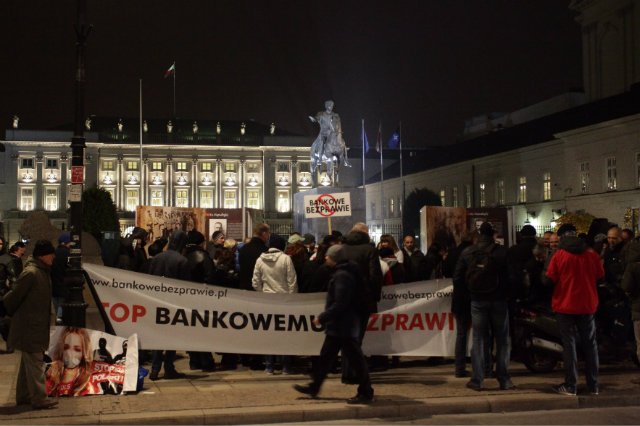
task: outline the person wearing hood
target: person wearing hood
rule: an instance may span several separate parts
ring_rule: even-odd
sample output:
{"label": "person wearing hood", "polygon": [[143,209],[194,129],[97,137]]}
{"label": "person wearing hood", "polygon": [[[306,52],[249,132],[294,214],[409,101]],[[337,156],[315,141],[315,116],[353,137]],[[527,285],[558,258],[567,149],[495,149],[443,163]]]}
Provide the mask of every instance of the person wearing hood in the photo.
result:
{"label": "person wearing hood", "polygon": [[[270,241],[270,247],[267,252],[261,254],[257,260],[255,266],[252,281],[252,285],[255,290],[267,293],[278,293],[289,294],[298,292],[296,274],[293,262],[290,256],[286,255],[283,251],[286,246],[286,240],[273,234]],[[265,358],[265,372],[268,374],[274,374],[274,369],[275,359],[274,355],[267,355]],[[292,356],[283,356],[282,359],[283,374],[290,374],[291,370]]]}
{"label": "person wearing hood", "polygon": [[[183,280],[190,280],[190,273],[186,257],[182,254],[187,244],[188,238],[186,232],[179,230],[174,230],[170,237],[168,249],[158,254],[152,258],[149,267],[149,273],[153,275]],[[163,360],[163,350],[153,350],[152,369],[149,378],[152,380],[157,380],[164,361],[164,379],[177,379],[186,377],[183,373],[177,372],[174,365],[174,361],[176,354],[176,350],[169,350],[165,351]]]}
{"label": "person wearing hood", "polygon": [[[360,329],[359,343],[362,344],[366,330],[370,314],[377,312],[377,304],[381,298],[381,291],[383,279],[381,264],[378,251],[375,246],[371,243],[368,226],[364,223],[360,222],[354,225],[349,233],[345,238],[344,251],[347,259],[356,263],[363,281],[363,285],[358,288],[355,296],[358,300],[360,324],[359,331]],[[342,357],[342,383],[352,383],[356,380],[353,369],[349,365],[347,357]]]}
{"label": "person wearing hood", "polygon": [[35,244],[32,256],[29,257],[23,270],[11,291],[4,296],[4,303],[8,313],[12,318],[8,342],[9,346],[20,352],[20,363],[16,388],[16,401],[17,405],[30,404],[35,409],[46,409],[56,406],[58,401],[46,397],[44,351],[49,348],[49,336],[52,288],[50,270],[55,258],[55,249],[49,240],[39,240]]}
{"label": "person wearing hood", "polygon": [[360,339],[361,331],[361,325],[359,309],[360,298],[357,294],[358,290],[363,284],[358,265],[347,259],[345,245],[338,244],[330,247],[326,252],[325,263],[334,270],[329,283],[324,311],[313,320],[314,325],[325,325],[325,338],[316,367],[312,373],[312,382],[307,385],[294,385],[294,389],[299,392],[315,398],[334,363],[340,349],[344,357],[348,358],[350,366],[354,369],[358,386],[357,395],[346,401],[351,404],[368,404],[373,402],[374,392],[371,383],[366,360],[362,351]]}
{"label": "person wearing hood", "polygon": [[599,257],[584,241],[577,237],[575,225],[569,224],[562,224],[557,233],[560,238],[557,252],[553,255],[546,273],[546,278],[553,283],[552,309],[555,313],[562,340],[565,375],[565,382],[552,388],[559,394],[573,396],[577,395],[577,369],[576,342],[581,341],[582,350],[584,354],[587,386],[590,394],[595,395],[599,394],[598,379],[599,364],[594,315],[598,306],[597,282],[604,278],[604,270]]}

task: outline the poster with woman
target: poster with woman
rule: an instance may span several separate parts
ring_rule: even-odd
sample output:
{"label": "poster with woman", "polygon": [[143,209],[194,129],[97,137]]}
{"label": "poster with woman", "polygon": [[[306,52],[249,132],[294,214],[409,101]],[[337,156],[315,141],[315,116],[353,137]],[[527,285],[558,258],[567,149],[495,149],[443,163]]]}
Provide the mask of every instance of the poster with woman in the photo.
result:
{"label": "poster with woman", "polygon": [[136,390],[138,375],[138,352],[137,335],[133,335],[126,339],[121,337],[110,335],[103,332],[74,327],[59,327],[52,328],[49,349],[47,353],[51,361],[47,365],[45,376],[46,393],[50,396],[78,396],[102,394],[118,394]]}

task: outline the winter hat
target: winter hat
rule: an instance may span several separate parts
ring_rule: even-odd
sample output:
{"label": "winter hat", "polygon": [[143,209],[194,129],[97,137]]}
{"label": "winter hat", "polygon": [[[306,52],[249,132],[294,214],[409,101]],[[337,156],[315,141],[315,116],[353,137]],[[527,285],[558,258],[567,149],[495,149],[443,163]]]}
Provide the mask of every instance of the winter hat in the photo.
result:
{"label": "winter hat", "polygon": [[316,242],[315,236],[309,233],[305,234],[304,235],[304,239],[303,243],[306,245],[311,244]]}
{"label": "winter hat", "polygon": [[576,228],[573,224],[569,223],[567,223],[560,226],[556,234],[560,237],[570,232],[575,234],[576,230]]}
{"label": "winter hat", "polygon": [[536,230],[532,225],[528,224],[526,225],[524,225],[521,230],[520,233],[521,236],[526,237],[536,236]]}
{"label": "winter hat", "polygon": [[341,263],[347,260],[345,252],[342,244],[337,244],[330,246],[326,253],[326,256],[330,257],[337,263]]}
{"label": "winter hat", "polygon": [[61,244],[65,244],[71,242],[71,236],[69,232],[63,232],[59,237],[58,239],[58,243]]}
{"label": "winter hat", "polygon": [[203,234],[198,231],[194,230],[192,230],[188,232],[188,236],[187,243],[189,245],[198,245],[202,244],[205,240],[205,238]]}
{"label": "winter hat", "polygon": [[224,233],[222,231],[218,230],[219,231],[216,231],[212,234],[211,239],[212,240],[214,244],[216,244],[218,239],[223,236],[224,236]]}
{"label": "winter hat", "polygon": [[39,257],[44,256],[55,253],[55,249],[50,241],[46,240],[38,240],[35,244],[33,252],[33,257]]}
{"label": "winter hat", "polygon": [[279,250],[284,251],[286,247],[287,241],[282,237],[276,234],[271,234],[269,241],[269,247],[275,248]]}
{"label": "winter hat", "polygon": [[292,234],[289,238],[287,242],[289,244],[294,244],[298,242],[303,242],[304,240],[304,238],[298,234]]}

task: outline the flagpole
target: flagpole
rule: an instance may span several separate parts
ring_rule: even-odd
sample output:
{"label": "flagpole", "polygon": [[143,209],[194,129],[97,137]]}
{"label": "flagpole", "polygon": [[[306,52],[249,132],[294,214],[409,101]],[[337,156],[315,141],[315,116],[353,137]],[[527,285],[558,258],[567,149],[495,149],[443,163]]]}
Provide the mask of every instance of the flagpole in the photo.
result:
{"label": "flagpole", "polygon": [[362,142],[362,179],[363,189],[365,189],[366,178],[365,175],[365,134],[364,123],[364,119],[362,119],[362,130],[361,134]]}
{"label": "flagpole", "polygon": [[379,129],[378,134],[380,153],[380,170],[381,170],[380,189],[381,203],[380,207],[382,222],[381,230],[381,234],[384,234],[384,221],[385,223],[384,216],[385,216],[384,211],[384,205],[385,207],[384,198],[384,194],[383,183],[384,179],[383,158],[383,147],[381,129],[381,124],[379,124]]}
{"label": "flagpole", "polygon": [[175,67],[175,62],[174,60],[173,67],[174,65],[173,78],[173,116],[175,120],[177,118],[176,107],[176,77],[177,71]]}
{"label": "flagpole", "polygon": [[142,103],[142,80],[140,77],[139,82],[139,139],[140,171],[141,175],[140,184],[141,205],[145,205],[145,176],[146,174],[144,169],[143,171],[143,149],[142,145],[143,133]]}
{"label": "flagpole", "polygon": [[401,226],[401,238],[405,237],[404,236],[403,219],[404,204],[405,200],[405,183],[403,177],[403,162],[402,139],[402,123],[400,120],[399,127],[399,138],[400,160],[400,177],[402,185],[402,201],[399,206],[400,210]]}

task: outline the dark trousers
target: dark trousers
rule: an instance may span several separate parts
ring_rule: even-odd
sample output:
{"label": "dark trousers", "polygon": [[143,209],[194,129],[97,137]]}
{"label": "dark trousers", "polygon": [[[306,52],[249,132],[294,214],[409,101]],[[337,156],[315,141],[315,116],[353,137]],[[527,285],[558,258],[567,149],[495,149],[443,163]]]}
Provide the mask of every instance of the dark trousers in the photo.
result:
{"label": "dark trousers", "polygon": [[455,372],[460,374],[466,372],[466,361],[468,337],[471,324],[471,313],[454,314],[456,323],[455,361]]}
{"label": "dark trousers", "polygon": [[311,386],[314,391],[319,391],[326,377],[334,364],[339,351],[342,350],[343,358],[348,358],[350,367],[354,370],[359,384],[358,389],[358,394],[369,398],[373,397],[374,392],[370,380],[367,364],[359,343],[356,338],[348,337],[341,337],[326,335],[316,367],[312,373],[312,381]]}
{"label": "dark trousers", "polygon": [[158,373],[164,364],[165,375],[168,372],[174,372],[175,370],[174,362],[176,355],[176,350],[169,350],[165,351],[163,356],[163,351],[159,350],[154,350],[152,356],[152,371],[157,371]]}
{"label": "dark trousers", "polygon": [[576,391],[578,374],[577,367],[577,340],[579,338],[585,361],[585,367],[586,381],[589,389],[596,389],[598,386],[599,360],[594,315],[590,314],[578,315],[556,313],[557,322],[560,330],[563,346],[563,357],[565,372],[565,385],[572,390]]}
{"label": "dark trousers", "polygon": [[[349,361],[346,356],[342,356],[342,382],[348,382],[352,381],[356,378],[356,374],[353,366],[351,366]],[[368,323],[369,317],[369,313],[364,314],[360,314],[360,326],[358,339],[356,341],[361,348],[363,342]]]}

